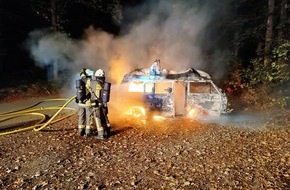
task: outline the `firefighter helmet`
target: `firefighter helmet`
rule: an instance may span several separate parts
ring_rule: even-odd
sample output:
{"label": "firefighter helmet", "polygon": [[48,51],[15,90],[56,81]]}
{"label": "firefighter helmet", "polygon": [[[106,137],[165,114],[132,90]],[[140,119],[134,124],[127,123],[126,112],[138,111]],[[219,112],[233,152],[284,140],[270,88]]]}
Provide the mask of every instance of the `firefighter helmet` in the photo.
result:
{"label": "firefighter helmet", "polygon": [[105,77],[105,73],[102,69],[98,69],[95,73],[95,76],[98,77]]}
{"label": "firefighter helmet", "polygon": [[87,76],[93,76],[93,70],[87,69],[86,68],[85,72]]}
{"label": "firefighter helmet", "polygon": [[94,72],[94,71],[90,69],[82,68],[80,72],[80,76],[81,78],[84,77],[89,78],[87,77],[92,77]]}

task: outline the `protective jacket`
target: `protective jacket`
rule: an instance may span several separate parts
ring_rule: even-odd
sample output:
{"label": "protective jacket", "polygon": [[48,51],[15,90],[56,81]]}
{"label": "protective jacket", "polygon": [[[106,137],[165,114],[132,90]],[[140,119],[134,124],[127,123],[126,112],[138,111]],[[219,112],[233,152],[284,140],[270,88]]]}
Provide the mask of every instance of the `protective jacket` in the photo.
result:
{"label": "protective jacket", "polygon": [[97,127],[98,135],[102,133],[102,137],[104,132],[104,127],[102,123],[102,121],[104,118],[103,114],[102,113],[102,98],[103,84],[101,81],[94,79],[92,80],[91,81],[90,87],[91,95],[91,100],[93,112],[93,117]]}
{"label": "protective jacket", "polygon": [[91,100],[91,93],[89,88],[90,86],[90,78],[86,77],[82,77],[81,79],[77,80],[76,85],[77,83],[77,94],[76,101],[78,104],[78,127],[80,135],[83,135],[84,133],[87,135],[89,135],[91,131],[92,120],[92,116],[93,112]]}

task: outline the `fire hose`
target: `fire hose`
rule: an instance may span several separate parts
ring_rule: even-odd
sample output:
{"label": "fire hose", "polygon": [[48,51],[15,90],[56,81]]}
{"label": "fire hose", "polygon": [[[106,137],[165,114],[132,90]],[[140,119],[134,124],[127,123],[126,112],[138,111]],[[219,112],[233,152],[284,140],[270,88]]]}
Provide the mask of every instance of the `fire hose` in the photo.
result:
{"label": "fire hose", "polygon": [[[37,103],[27,108],[21,109],[17,111],[7,112],[9,113],[0,114],[0,123],[9,120],[19,117],[26,116],[37,116],[42,117],[36,123],[36,124],[18,129],[13,130],[4,132],[0,132],[0,136],[16,133],[30,130],[39,131],[43,129],[49,125],[50,124],[52,124],[69,117],[75,114],[76,113],[76,109],[68,107],[66,107],[68,104],[74,100],[76,96],[71,97],[73,98],[68,99],[64,98],[52,99],[48,99]],[[63,105],[59,106],[53,106],[45,107],[33,108],[36,106],[42,103],[49,101],[66,101]],[[47,110],[57,110],[57,111],[50,119],[46,121],[47,117],[46,114],[40,113],[37,112],[40,111],[44,111]],[[59,114],[59,113],[64,110],[68,110],[72,111],[72,112],[61,117],[57,119],[55,119]]]}

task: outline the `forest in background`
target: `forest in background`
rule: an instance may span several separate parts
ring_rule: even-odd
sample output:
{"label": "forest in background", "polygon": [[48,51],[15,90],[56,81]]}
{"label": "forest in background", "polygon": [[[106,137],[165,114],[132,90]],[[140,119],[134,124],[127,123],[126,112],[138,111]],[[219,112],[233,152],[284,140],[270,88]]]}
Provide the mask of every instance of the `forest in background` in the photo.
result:
{"label": "forest in background", "polygon": [[[199,40],[202,56],[204,62],[215,62],[220,55],[218,66],[226,70],[224,74],[216,79],[219,84],[240,106],[263,110],[274,108],[289,108],[290,96],[290,71],[289,53],[290,47],[289,39],[290,23],[290,0],[205,0],[196,0],[189,3],[184,1],[170,0],[173,7],[183,1],[184,6],[191,6],[200,8],[210,7],[211,16],[201,32]],[[71,39],[82,39],[85,30],[91,26],[106,32],[115,37],[125,35],[132,24],[146,17],[154,8],[154,1],[138,0],[89,0],[85,1],[71,0],[52,0],[48,1],[32,0],[0,0],[0,58],[1,88],[6,86],[5,80],[15,80],[14,85],[23,80],[46,80],[45,69],[38,67],[23,45],[30,32],[36,29],[47,28],[49,33],[59,33],[67,35]],[[217,66],[211,68],[207,66],[203,70],[213,73]],[[132,14],[132,8],[139,10]],[[164,13],[160,18],[169,16]],[[153,5],[144,7],[149,2]]]}

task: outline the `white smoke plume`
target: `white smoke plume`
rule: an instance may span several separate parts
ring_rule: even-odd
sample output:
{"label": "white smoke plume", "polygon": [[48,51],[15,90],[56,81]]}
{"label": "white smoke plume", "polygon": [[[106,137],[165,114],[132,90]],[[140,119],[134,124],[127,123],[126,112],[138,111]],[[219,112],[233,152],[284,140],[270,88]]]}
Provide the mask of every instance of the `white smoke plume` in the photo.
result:
{"label": "white smoke plume", "polygon": [[130,9],[132,17],[143,8],[150,11],[139,20],[132,22],[128,28],[124,28],[121,36],[117,37],[92,27],[86,29],[82,40],[73,40],[66,36],[60,33],[48,33],[41,31],[32,32],[30,36],[29,47],[31,54],[35,61],[40,66],[46,66],[57,61],[60,70],[67,69],[73,72],[77,72],[82,68],[89,68],[93,70],[100,68],[105,70],[109,79],[114,83],[119,83],[123,75],[136,68],[148,67],[153,63],[154,59],[160,59],[162,67],[178,71],[185,70],[190,67],[199,68],[204,64],[201,58],[201,52],[198,42],[200,35],[204,29],[210,18],[211,13],[206,5],[197,5],[198,3],[182,1],[146,1],[146,3],[136,9]]}
{"label": "white smoke plume", "polygon": [[[27,44],[33,58],[38,66],[47,67],[48,65],[57,63],[58,68],[63,74],[68,72],[75,78],[71,78],[70,89],[65,89],[70,96],[75,94],[75,81],[81,68],[88,68],[94,70],[101,69],[105,70],[107,76],[106,81],[113,83],[111,95],[110,110],[117,110],[109,113],[119,113],[121,108],[121,104],[114,100],[119,89],[115,85],[120,83],[124,75],[134,69],[141,68],[150,67],[155,59],[160,59],[161,63],[161,67],[172,70],[183,71],[191,67],[198,69],[205,68],[200,44],[207,25],[216,9],[216,5],[220,2],[214,0],[210,0],[210,7],[205,1],[195,0],[189,2],[185,0],[151,0],[137,7],[125,9],[126,16],[130,18],[130,22],[122,24],[121,34],[116,36],[92,27],[85,29],[82,40],[72,40],[66,35],[59,33],[52,33],[45,31],[36,31],[31,33],[30,38]],[[115,119],[117,114],[113,114]]]}

